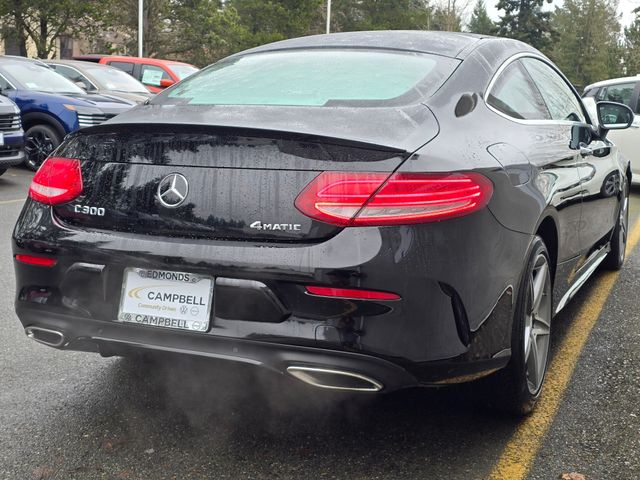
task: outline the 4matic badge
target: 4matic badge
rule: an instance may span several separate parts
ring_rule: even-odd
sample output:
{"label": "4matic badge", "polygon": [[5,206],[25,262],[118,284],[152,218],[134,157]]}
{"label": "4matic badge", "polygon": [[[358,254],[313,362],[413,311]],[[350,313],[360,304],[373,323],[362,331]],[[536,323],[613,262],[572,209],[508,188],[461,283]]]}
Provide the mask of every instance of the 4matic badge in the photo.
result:
{"label": "4matic badge", "polygon": [[255,221],[249,225],[250,228],[259,230],[276,231],[301,231],[301,224],[279,223],[264,223],[259,220]]}

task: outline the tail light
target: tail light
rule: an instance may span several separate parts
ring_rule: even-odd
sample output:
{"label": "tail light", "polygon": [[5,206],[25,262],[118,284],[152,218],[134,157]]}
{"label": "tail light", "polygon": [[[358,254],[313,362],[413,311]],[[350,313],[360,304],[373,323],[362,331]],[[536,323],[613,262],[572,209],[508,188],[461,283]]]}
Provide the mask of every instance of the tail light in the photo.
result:
{"label": "tail light", "polygon": [[295,205],[306,216],[328,223],[343,226],[379,226],[431,222],[462,216],[481,209],[488,203],[493,191],[492,182],[482,175],[475,173],[446,173],[442,174],[410,173],[395,173],[323,172],[310,183],[305,188],[296,198]]}
{"label": "tail light", "polygon": [[34,176],[29,191],[29,196],[36,201],[50,205],[56,205],[68,202],[76,198],[82,193],[83,187],[80,164],[80,160],[56,157],[50,157],[43,163]]}

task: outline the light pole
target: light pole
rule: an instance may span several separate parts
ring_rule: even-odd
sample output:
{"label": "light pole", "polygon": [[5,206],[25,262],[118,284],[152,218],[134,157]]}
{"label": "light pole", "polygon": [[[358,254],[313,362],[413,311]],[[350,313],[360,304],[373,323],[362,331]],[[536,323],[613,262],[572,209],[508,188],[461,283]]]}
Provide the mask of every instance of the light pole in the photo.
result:
{"label": "light pole", "polygon": [[144,4],[144,0],[139,0],[138,3],[138,56],[143,58],[143,40],[144,14],[143,10]]}
{"label": "light pole", "polygon": [[330,32],[331,12],[331,0],[327,0],[327,6],[326,25],[326,33],[329,34]]}

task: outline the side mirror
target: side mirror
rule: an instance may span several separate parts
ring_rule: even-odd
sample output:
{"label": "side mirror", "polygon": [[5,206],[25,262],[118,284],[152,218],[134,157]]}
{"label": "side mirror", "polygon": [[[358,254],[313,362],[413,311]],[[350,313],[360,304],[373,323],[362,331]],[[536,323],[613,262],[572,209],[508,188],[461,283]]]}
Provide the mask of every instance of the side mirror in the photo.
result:
{"label": "side mirror", "polygon": [[172,80],[168,79],[161,79],[160,82],[160,87],[165,88],[169,87],[175,84],[176,83]]}
{"label": "side mirror", "polygon": [[74,81],[75,85],[79,87],[85,91],[85,92],[87,91],[87,87],[85,83],[81,81]]}
{"label": "side mirror", "polygon": [[603,101],[597,103],[597,108],[598,120],[600,128],[604,130],[616,130],[629,128],[632,124],[634,120],[634,113],[628,106],[615,102]]}

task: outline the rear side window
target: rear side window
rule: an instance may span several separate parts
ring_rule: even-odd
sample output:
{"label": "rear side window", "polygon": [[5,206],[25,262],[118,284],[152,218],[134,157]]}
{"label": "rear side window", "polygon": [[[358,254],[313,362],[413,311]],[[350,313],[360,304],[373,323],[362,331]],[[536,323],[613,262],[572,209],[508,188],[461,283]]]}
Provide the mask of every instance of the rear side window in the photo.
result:
{"label": "rear side window", "polygon": [[553,120],[584,122],[585,118],[580,101],[563,78],[551,67],[542,61],[534,58],[525,58],[521,60],[537,87],[550,113]]}
{"label": "rear side window", "polygon": [[596,96],[597,101],[610,101],[624,104],[633,108],[632,101],[633,93],[636,86],[635,82],[626,83],[606,86],[601,88],[598,92]]}
{"label": "rear side window", "polygon": [[372,106],[406,104],[412,101],[424,99],[434,92],[459,64],[458,60],[434,55],[376,50],[305,49],[251,54],[222,61],[183,80],[179,86],[157,96],[151,103],[181,103],[201,105],[277,105],[322,107],[339,105],[360,106]]}
{"label": "rear side window", "polygon": [[548,120],[552,118],[540,93],[519,61],[514,61],[505,68],[498,78],[488,94],[487,103],[499,111],[515,119],[530,120]]}
{"label": "rear side window", "polygon": [[108,64],[125,72],[133,76],[134,68],[134,64],[132,63],[127,62],[111,61],[112,62],[108,62]]}

